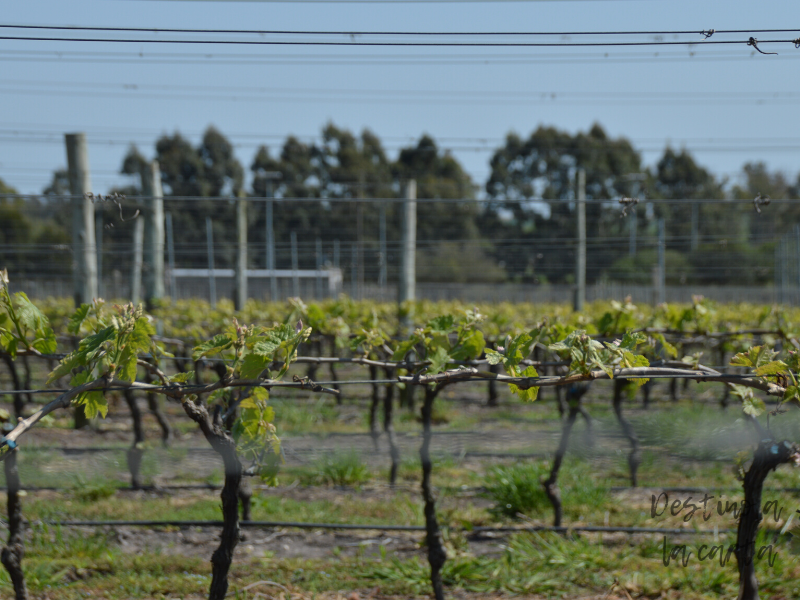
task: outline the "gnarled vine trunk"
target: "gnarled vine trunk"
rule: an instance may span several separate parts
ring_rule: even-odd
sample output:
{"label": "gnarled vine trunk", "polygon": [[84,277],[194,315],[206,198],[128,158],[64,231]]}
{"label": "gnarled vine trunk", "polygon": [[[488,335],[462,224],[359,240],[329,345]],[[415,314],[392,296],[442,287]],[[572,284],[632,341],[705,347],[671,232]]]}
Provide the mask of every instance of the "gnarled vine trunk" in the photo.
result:
{"label": "gnarled vine trunk", "polygon": [[[154,392],[147,392],[146,397],[148,408],[155,418],[161,429],[162,433],[161,437],[163,446],[167,448],[170,444],[173,436],[172,428],[161,407],[161,400]],[[154,379],[152,375],[149,371],[145,371],[145,376],[144,381],[147,383],[153,383]]]}
{"label": "gnarled vine trunk", "polygon": [[17,465],[18,450],[12,450],[4,462],[4,466],[7,488],[7,503],[9,534],[7,545],[0,554],[0,559],[10,576],[13,586],[16,600],[27,600],[28,596],[22,568],[22,561],[24,554],[24,535],[20,497],[20,482]]}
{"label": "gnarled vine trunk", "polygon": [[557,481],[559,471],[568,447],[570,434],[578,414],[584,413],[584,417],[588,419],[588,415],[580,405],[581,398],[589,388],[586,384],[571,386],[567,393],[568,413],[562,427],[562,432],[549,477],[542,482],[546,494],[554,509],[554,526],[558,527],[562,526],[562,507],[560,491]]}
{"label": "gnarled vine trunk", "polygon": [[567,448],[570,434],[578,413],[577,407],[571,405],[568,410],[567,418],[563,424],[561,438],[554,459],[548,479],[542,482],[545,492],[553,507],[554,511],[554,526],[560,527],[562,523],[562,507],[560,491],[557,481],[558,474]]}
{"label": "gnarled vine trunk", "polygon": [[[394,395],[395,384],[387,384],[385,387],[385,393],[383,401],[383,412],[384,420],[383,425],[387,438],[391,462],[389,482],[393,487],[396,483],[397,475],[400,463],[400,452],[398,447],[393,423]],[[386,369],[386,375],[387,379],[394,379],[394,369]]]}
{"label": "gnarled vine trunk", "polygon": [[[334,383],[332,387],[339,392],[336,396],[336,401],[337,405],[342,405],[343,399],[340,388],[337,382],[338,380],[338,376],[336,368],[336,363],[332,361],[333,362],[328,363],[330,375],[331,379]],[[330,357],[337,357],[337,352],[335,340],[332,336],[329,341],[330,343]]]}
{"label": "gnarled vine trunk", "polygon": [[763,485],[769,473],[781,464],[796,461],[800,458],[800,449],[794,444],[787,442],[775,442],[771,440],[761,440],[755,452],[752,463],[744,477],[744,506],[740,516],[737,533],[736,555],[740,581],[738,600],[759,600],[758,583],[755,573],[756,539],[759,525],[762,519],[762,495]]}
{"label": "gnarled vine trunk", "polygon": [[[490,379],[488,382],[488,399],[487,406],[492,407],[498,407],[498,390],[497,381],[494,379]],[[494,373],[500,373],[500,364],[490,364],[488,368],[489,372]]]}
{"label": "gnarled vine trunk", "polygon": [[423,435],[423,441],[420,450],[420,455],[423,475],[422,480],[422,492],[424,503],[424,509],[428,558],[431,569],[431,581],[435,599],[444,600],[444,590],[441,575],[441,570],[447,559],[447,554],[443,542],[436,514],[435,498],[432,490],[431,481],[432,464],[430,456],[430,445],[432,437],[432,416],[433,404],[440,387],[436,386],[435,388],[426,387],[424,403],[422,407]]}
{"label": "gnarled vine trunk", "polygon": [[[370,417],[370,434],[376,454],[379,450],[379,440],[380,434],[379,415],[380,393],[380,384],[376,383],[371,383],[371,390]],[[369,369],[370,379],[374,381],[378,379],[378,368],[374,365],[369,365]]]}
{"label": "gnarled vine trunk", "polygon": [[614,383],[613,404],[614,412],[618,421],[622,428],[623,432],[630,444],[631,450],[628,456],[628,462],[632,488],[637,486],[638,481],[637,476],[638,468],[641,462],[641,453],[639,439],[635,432],[631,423],[624,417],[622,408],[624,387],[629,382],[622,380],[616,379]]}
{"label": "gnarled vine trunk", "polygon": [[145,441],[141,412],[138,406],[133,390],[129,388],[124,390],[123,394],[131,412],[134,436],[134,440],[132,446],[128,450],[126,454],[128,467],[131,474],[131,487],[134,489],[141,489],[142,483],[140,477],[140,468],[144,451],[141,445]]}
{"label": "gnarled vine trunk", "polygon": [[234,550],[239,541],[240,535],[238,507],[240,490],[243,474],[242,465],[236,453],[235,443],[217,418],[212,422],[206,407],[186,399],[183,403],[184,409],[188,416],[198,424],[205,437],[214,450],[219,454],[223,461],[225,472],[225,481],[221,494],[223,518],[223,528],[219,545],[212,555],[212,580],[209,592],[209,600],[225,600],[228,588],[227,577],[233,557]]}

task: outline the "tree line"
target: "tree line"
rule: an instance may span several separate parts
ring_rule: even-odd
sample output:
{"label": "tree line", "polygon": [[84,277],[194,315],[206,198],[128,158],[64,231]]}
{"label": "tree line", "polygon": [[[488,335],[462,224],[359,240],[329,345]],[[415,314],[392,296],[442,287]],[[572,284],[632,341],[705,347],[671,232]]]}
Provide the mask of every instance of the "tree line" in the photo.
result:
{"label": "tree line", "polygon": [[[667,274],[669,283],[723,283],[756,284],[771,281],[774,240],[799,221],[800,209],[789,203],[774,204],[763,215],[736,200],[768,195],[773,199],[798,198],[800,184],[758,162],[743,165],[743,184],[731,186],[695,161],[689,150],[667,147],[654,167],[643,167],[641,153],[625,137],[611,138],[599,124],[575,135],[552,127],[538,127],[527,139],[511,132],[490,159],[491,173],[481,190],[454,156],[425,134],[391,160],[377,135],[366,129],[358,135],[329,123],[323,128],[318,142],[306,143],[289,135],[275,156],[266,145],[259,146],[249,166],[251,185],[245,188],[245,168],[236,157],[232,143],[217,129],[210,125],[196,146],[177,132],[156,140],[154,157],[159,163],[167,202],[177,246],[205,248],[205,217],[213,217],[215,240],[232,240],[235,227],[233,204],[218,198],[275,196],[274,225],[277,244],[288,244],[292,230],[302,243],[313,244],[318,238],[328,249],[336,239],[344,250],[359,242],[363,251],[377,252],[380,207],[356,202],[360,198],[401,198],[406,180],[416,179],[419,200],[466,200],[462,202],[419,202],[417,239],[426,257],[417,273],[420,280],[503,281],[545,284],[571,282],[574,270],[576,171],[582,168],[586,174],[588,256],[587,277],[590,282],[603,278],[649,283],[655,258],[652,242],[658,218],[665,218],[667,240]],[[42,200],[0,199],[0,244],[65,243],[69,240],[69,204],[57,196],[70,193],[67,172],[56,170]],[[132,144],[119,170],[132,178],[129,185],[110,190],[133,198],[141,194],[140,173],[149,160]],[[257,247],[265,245],[265,202],[250,204],[248,241]],[[387,237],[390,243],[400,239],[398,205],[385,203]],[[118,222],[103,234],[109,243],[128,243],[133,226]],[[623,196],[658,201],[646,208],[641,204],[623,217],[617,200]],[[628,252],[632,217],[642,249]],[[101,205],[105,218],[114,222],[116,205]],[[264,266],[263,252],[252,257],[256,266]],[[725,200],[720,203],[694,203],[698,200]],[[314,261],[310,253],[300,261]],[[6,194],[15,191],[3,183]],[[22,267],[36,268],[29,260]],[[294,199],[320,199],[313,203]]]}

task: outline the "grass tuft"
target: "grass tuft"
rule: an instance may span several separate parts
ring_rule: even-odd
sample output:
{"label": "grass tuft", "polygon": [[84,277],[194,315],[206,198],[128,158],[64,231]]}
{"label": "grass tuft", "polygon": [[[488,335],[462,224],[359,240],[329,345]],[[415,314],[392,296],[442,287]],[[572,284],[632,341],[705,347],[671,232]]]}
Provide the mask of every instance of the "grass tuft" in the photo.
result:
{"label": "grass tuft", "polygon": [[339,486],[356,486],[369,480],[371,475],[368,468],[364,463],[360,454],[355,451],[333,453],[325,456],[317,461],[317,476],[321,483]]}

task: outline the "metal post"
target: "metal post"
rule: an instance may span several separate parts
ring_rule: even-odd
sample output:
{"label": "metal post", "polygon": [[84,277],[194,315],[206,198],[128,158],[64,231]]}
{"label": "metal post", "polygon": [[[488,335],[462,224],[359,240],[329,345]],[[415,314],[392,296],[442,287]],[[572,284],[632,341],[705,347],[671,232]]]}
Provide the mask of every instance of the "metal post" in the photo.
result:
{"label": "metal post", "polygon": [[174,246],[173,229],[171,213],[167,212],[166,215],[166,233],[168,249],[169,272],[170,292],[171,301],[174,306],[177,295],[175,273],[175,257]]}
{"label": "metal post", "polygon": [[333,265],[336,269],[340,269],[340,243],[338,239],[335,239],[333,243],[334,244],[333,249]]}
{"label": "metal post", "polygon": [[800,303],[800,225],[795,225],[794,231],[795,235],[795,251],[794,255],[796,271],[796,277],[795,281],[796,285],[796,291],[795,298],[793,303],[796,304]]}
{"label": "metal post", "polygon": [[210,303],[212,308],[216,308],[216,285],[215,278],[213,233],[211,217],[206,217],[207,248],[208,258],[208,269],[209,283]]}
{"label": "metal post", "polygon": [[275,247],[273,225],[273,208],[274,202],[269,199],[266,204],[266,268],[272,272],[270,275],[270,297],[272,301],[277,301],[277,280],[274,273],[276,261],[275,260]]}
{"label": "metal post", "polygon": [[322,278],[321,273],[323,266],[322,241],[318,236],[316,239],[316,268],[317,272],[316,279],[316,299],[322,299],[323,294],[322,287]]}
{"label": "metal post", "polygon": [[586,205],[585,180],[585,169],[578,169],[577,173],[576,198],[577,227],[578,243],[576,258],[576,287],[574,303],[573,307],[576,312],[584,309],[586,293],[586,218],[585,209]]}
{"label": "metal post", "polygon": [[292,231],[290,235],[291,245],[292,282],[293,297],[300,297],[298,272],[299,266],[298,253],[296,232]]}
{"label": "metal post", "polygon": [[694,200],[691,205],[691,250],[696,251],[699,246],[699,204]]}
{"label": "metal post", "polygon": [[152,301],[164,298],[164,219],[163,196],[159,163],[153,160],[142,172],[142,183],[145,207],[144,216],[144,280],[145,300],[148,307],[152,306]]}
{"label": "metal post", "polygon": [[406,185],[405,194],[405,201],[401,206],[401,238],[400,275],[398,285],[398,303],[415,300],[415,265],[416,243],[416,210],[417,188],[415,180],[409,180]]}
{"label": "metal post", "polygon": [[[365,281],[364,274],[364,243],[363,239],[364,221],[364,202],[356,202],[356,243],[357,253],[356,257],[357,275],[357,284],[358,296],[360,299]],[[362,170],[359,175],[359,185],[357,195],[358,199],[364,199],[364,174]]]}
{"label": "metal post", "polygon": [[636,255],[637,239],[637,228],[638,224],[636,212],[631,211],[631,213],[628,218],[629,220],[629,255],[633,257]]}
{"label": "metal post", "polygon": [[141,299],[143,261],[144,222],[143,218],[141,215],[135,219],[134,226],[134,232],[133,253],[134,259],[133,264],[131,286],[131,300],[134,305],[138,305]]}
{"label": "metal post", "polygon": [[236,263],[236,273],[235,292],[234,297],[236,310],[243,310],[248,296],[247,265],[247,200],[239,197],[236,201],[237,246]]}
{"label": "metal post", "polygon": [[102,210],[95,210],[95,238],[97,250],[96,254],[97,266],[97,285],[98,289],[97,293],[99,297],[104,297],[103,288],[103,235],[104,227]]}
{"label": "metal post", "polygon": [[379,260],[379,286],[384,287],[387,285],[387,262],[388,258],[387,251],[386,226],[386,204],[382,202],[380,205],[379,222],[380,255]]}
{"label": "metal post", "polygon": [[788,236],[784,236],[781,243],[782,257],[782,274],[781,278],[782,284],[782,288],[781,295],[783,304],[788,304],[789,280],[788,274],[789,270],[789,243]]}
{"label": "metal post", "polygon": [[778,303],[780,303],[780,261],[781,257],[780,248],[780,242],[775,244],[774,255],[773,284],[775,300]]}
{"label": "metal post", "polygon": [[354,300],[358,298],[358,284],[357,261],[357,241],[351,245],[351,296]]}
{"label": "metal post", "polygon": [[665,222],[664,218],[658,218],[658,281],[657,300],[659,304],[666,302],[665,277],[666,268],[665,267]]}
{"label": "metal post", "polygon": [[92,199],[87,196],[91,191],[91,185],[86,138],[84,133],[65,134],[65,138],[70,186],[72,197],[73,229],[73,287],[76,306],[85,303],[90,303],[97,295],[97,265],[94,214],[94,205]]}
{"label": "metal post", "polygon": [[[266,269],[274,271],[276,262],[275,257],[275,247],[273,217],[274,193],[274,181],[281,178],[281,172],[267,172],[263,175],[266,177],[266,229],[265,233],[266,251]],[[270,298],[273,302],[278,300],[277,279],[273,272],[270,276]]]}

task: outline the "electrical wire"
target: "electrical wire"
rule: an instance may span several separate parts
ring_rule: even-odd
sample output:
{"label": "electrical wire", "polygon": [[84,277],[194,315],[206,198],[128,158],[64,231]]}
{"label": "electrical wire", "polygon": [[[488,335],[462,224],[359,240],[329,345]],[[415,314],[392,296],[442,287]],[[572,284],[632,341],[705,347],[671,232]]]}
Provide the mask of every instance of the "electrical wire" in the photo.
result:
{"label": "electrical wire", "polygon": [[[122,201],[123,206],[128,202],[158,199],[170,202],[227,202],[232,204],[240,200],[259,203],[271,200],[278,206],[282,203],[290,204],[305,203],[350,204],[404,204],[408,202],[419,204],[530,204],[567,205],[575,203],[575,199],[511,198],[419,198],[412,200],[405,198],[294,198],[290,197],[276,198],[251,197],[240,198],[213,196],[160,196],[156,198],[149,196],[133,196]],[[647,198],[641,202],[655,204],[670,204],[689,207],[693,204],[724,204],[732,207],[736,205],[753,205],[753,199],[698,198],[676,199]],[[17,198],[35,200],[52,200],[56,198],[63,200],[71,200],[84,197],[67,194],[8,194],[0,194],[0,199],[10,199]],[[600,199],[587,198],[586,204],[601,204],[610,208],[619,206],[618,198]],[[770,204],[783,204],[798,205],[798,199],[778,198],[770,201]],[[543,238],[549,241],[573,238]],[[618,238],[622,241],[628,238]]]}
{"label": "electrical wire", "polygon": [[[175,44],[188,44],[270,46],[321,46],[334,47],[338,46],[357,47],[492,47],[541,48],[564,47],[574,48],[587,47],[650,47],[710,45],[754,45],[747,40],[665,41],[605,42],[418,42],[326,41],[272,40],[225,40],[159,39],[137,38],[125,39],[111,38],[27,36],[0,36],[0,40],[14,41],[102,43]],[[795,44],[797,39],[766,39],[757,41],[758,45],[779,43],[786,44]]]}
{"label": "electrical wire", "polygon": [[398,31],[296,30],[215,29],[179,28],[149,28],[90,26],[64,26],[0,24],[0,28],[16,29],[90,31],[140,32],[151,33],[186,33],[276,35],[339,35],[412,36],[416,35],[427,36],[573,36],[618,35],[677,35],[690,34],[707,36],[736,33],[769,33],[800,32],[800,28],[791,29],[687,30],[619,31],[498,31]]}

